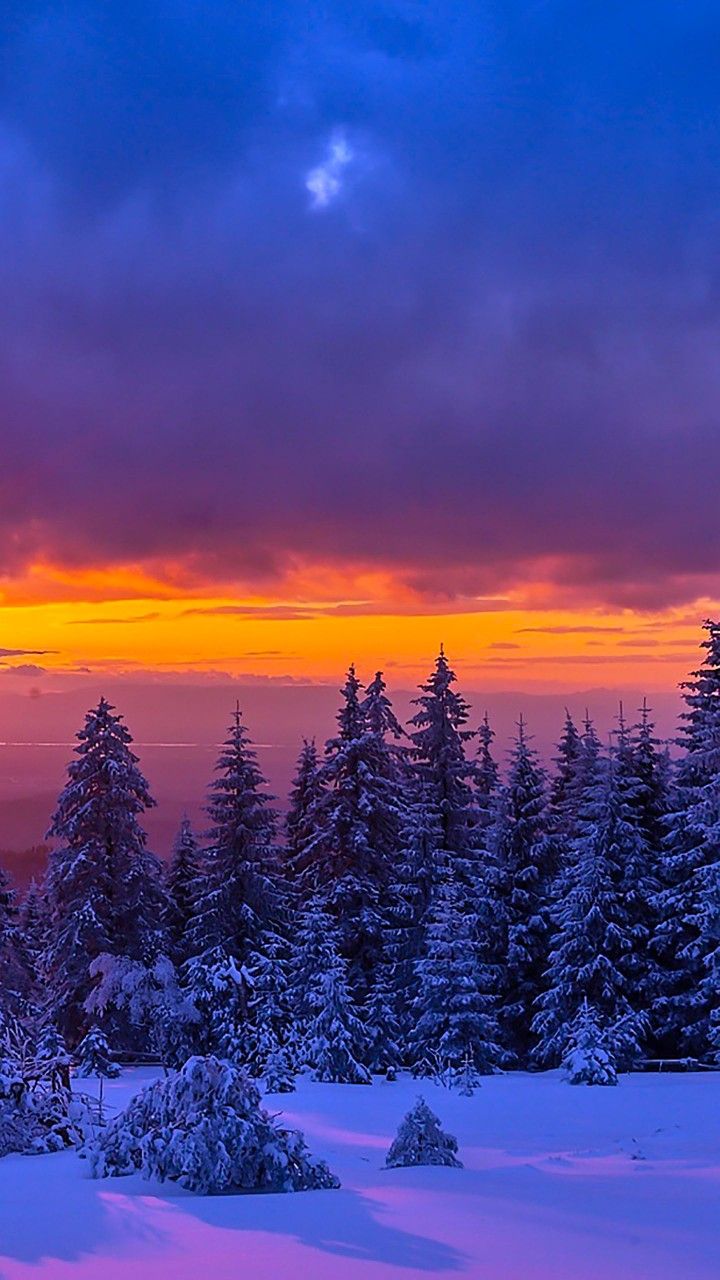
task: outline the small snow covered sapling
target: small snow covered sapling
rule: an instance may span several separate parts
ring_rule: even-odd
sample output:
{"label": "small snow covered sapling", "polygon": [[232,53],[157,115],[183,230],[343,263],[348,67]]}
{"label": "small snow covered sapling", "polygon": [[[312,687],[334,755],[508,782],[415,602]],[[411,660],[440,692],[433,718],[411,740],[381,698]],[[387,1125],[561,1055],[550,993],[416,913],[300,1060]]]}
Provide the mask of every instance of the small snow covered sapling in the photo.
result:
{"label": "small snow covered sapling", "polygon": [[144,1177],[174,1181],[199,1195],[247,1192],[284,1192],[340,1186],[324,1162],[311,1157],[301,1132],[283,1129],[260,1105],[260,1094],[254,1083],[232,1062],[212,1056],[190,1058],[180,1071],[145,1088],[101,1133],[90,1153],[93,1177],[122,1176],[140,1170]]}
{"label": "small snow covered sapling", "polygon": [[604,1037],[593,1008],[584,1000],[571,1025],[567,1049],[562,1065],[565,1080],[571,1084],[580,1084],[608,1086],[617,1084],[616,1064],[613,1057],[606,1047]]}
{"label": "small snow covered sapling", "polygon": [[115,1078],[120,1074],[120,1067],[113,1057],[105,1034],[96,1026],[93,1026],[80,1043],[76,1051],[78,1060],[75,1074],[80,1077],[94,1077],[99,1079],[99,1092],[98,1096],[99,1118],[102,1124],[103,1113],[104,1080]]}
{"label": "small snow covered sapling", "polygon": [[277,1044],[267,1055],[263,1076],[265,1091],[269,1093],[289,1093],[295,1091],[296,1085],[289,1046]]}
{"label": "small snow covered sapling", "polygon": [[462,1162],[457,1158],[458,1144],[453,1136],[442,1131],[438,1117],[432,1112],[423,1098],[419,1097],[416,1103],[403,1119],[386,1158],[386,1168],[422,1165],[441,1165],[462,1168]]}

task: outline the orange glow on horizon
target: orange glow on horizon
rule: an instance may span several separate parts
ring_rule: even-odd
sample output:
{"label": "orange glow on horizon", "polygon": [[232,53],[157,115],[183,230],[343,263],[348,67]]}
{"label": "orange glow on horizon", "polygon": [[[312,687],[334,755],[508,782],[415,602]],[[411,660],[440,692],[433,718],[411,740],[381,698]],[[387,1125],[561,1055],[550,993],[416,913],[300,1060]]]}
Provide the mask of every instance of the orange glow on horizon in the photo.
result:
{"label": "orange glow on horizon", "polygon": [[[615,608],[544,607],[537,583],[492,599],[466,597],[459,601],[427,600],[396,584],[389,573],[360,571],[345,575],[319,567],[297,571],[280,593],[234,594],[230,588],[202,590],[181,567],[163,568],[162,576],[141,567],[76,569],[43,565],[5,583],[0,608],[4,648],[47,651],[41,655],[4,658],[4,666],[42,666],[46,673],[27,671],[28,679],[60,680],[100,671],[157,678],[183,673],[194,680],[231,676],[335,682],[351,660],[364,675],[382,666],[390,685],[412,687],[426,674],[442,639],[465,688],[558,690],[632,685],[647,691],[672,688],[696,664],[700,622],[718,606],[706,598],[686,607],[650,613]],[[546,589],[545,598],[557,597],[557,590]]]}

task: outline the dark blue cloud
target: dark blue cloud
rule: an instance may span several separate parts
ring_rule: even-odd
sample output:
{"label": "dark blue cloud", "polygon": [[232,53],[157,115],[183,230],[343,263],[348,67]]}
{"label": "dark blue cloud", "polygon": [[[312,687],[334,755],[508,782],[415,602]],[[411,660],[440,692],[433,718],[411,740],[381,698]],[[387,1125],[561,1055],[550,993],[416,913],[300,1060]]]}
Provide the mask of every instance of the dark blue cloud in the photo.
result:
{"label": "dark blue cloud", "polygon": [[[3,10],[0,108],[0,391],[6,421],[0,519],[13,533],[2,554],[9,565],[43,552],[71,560],[186,558],[204,573],[272,580],[294,555],[396,564],[408,582],[429,594],[486,591],[525,576],[548,575],[561,589],[640,604],[683,599],[714,582],[720,559],[714,480],[720,460],[718,349],[719,81],[720,13],[713,4],[429,3],[9,3]],[[314,199],[307,175],[320,172],[324,199]]]}

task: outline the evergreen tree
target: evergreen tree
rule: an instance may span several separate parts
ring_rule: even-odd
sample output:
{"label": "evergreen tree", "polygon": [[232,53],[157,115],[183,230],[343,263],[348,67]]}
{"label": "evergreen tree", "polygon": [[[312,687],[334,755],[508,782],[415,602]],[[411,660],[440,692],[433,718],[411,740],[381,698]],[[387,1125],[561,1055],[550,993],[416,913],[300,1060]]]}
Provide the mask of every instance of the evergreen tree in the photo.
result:
{"label": "evergreen tree", "polygon": [[495,808],[500,780],[500,771],[492,753],[492,744],[495,734],[490,725],[486,711],[477,733],[478,743],[474,780],[476,801],[480,826],[484,830],[491,824]]}
{"label": "evergreen tree", "polygon": [[97,1025],[91,1027],[79,1044],[76,1051],[77,1064],[75,1070],[76,1076],[85,1078],[92,1077],[102,1079],[110,1079],[117,1078],[120,1073],[120,1068],[113,1056],[106,1035]]}
{"label": "evergreen tree", "polygon": [[497,1019],[496,974],[493,967],[485,962],[478,939],[478,922],[466,887],[446,874],[438,885],[430,911],[424,948],[416,965],[418,988],[412,1010],[413,1022],[410,1043],[415,1073],[422,1075],[441,1075],[461,1070],[469,1060],[478,1074],[490,1074],[504,1062],[504,1053],[500,1047]]}
{"label": "evergreen tree", "polygon": [[355,1000],[362,1002],[372,988],[381,952],[384,914],[394,861],[400,845],[402,814],[393,758],[384,737],[369,728],[360,697],[361,685],[352,666],[343,687],[343,703],[337,716],[338,732],[327,744],[319,778],[321,788],[307,816],[312,832],[305,846],[304,865],[298,884],[304,898],[316,897],[325,912],[335,920],[338,927],[341,953],[349,962],[349,979]]}
{"label": "evergreen tree", "polygon": [[647,712],[636,738],[627,728],[621,703],[614,743],[611,751],[613,783],[617,790],[618,809],[624,830],[623,853],[619,866],[619,898],[623,905],[631,945],[619,963],[627,979],[633,1005],[638,1012],[648,1012],[657,994],[659,979],[658,966],[652,954],[650,944],[657,926],[657,910],[659,847],[652,844],[652,837],[658,838],[661,797],[655,773],[654,748]]}
{"label": "evergreen tree", "polygon": [[198,897],[201,891],[203,862],[202,854],[188,818],[186,814],[182,820],[173,847],[165,879],[168,903],[168,930],[173,960],[181,965],[190,956],[190,938]]}
{"label": "evergreen tree", "polygon": [[665,834],[671,779],[671,764],[667,748],[655,735],[655,725],[651,718],[651,710],[647,704],[647,699],[643,699],[643,704],[639,713],[641,719],[635,727],[632,743],[632,748],[638,784],[636,803],[638,824],[644,833],[651,851],[659,859]]}
{"label": "evergreen tree", "polygon": [[707,979],[714,949],[712,914],[713,883],[720,872],[720,623],[707,620],[704,625],[707,636],[702,645],[706,653],[701,666],[683,685],[685,706],[680,744],[685,750],[677,765],[666,824],[661,867],[662,888],[656,903],[660,918],[654,933],[654,949],[663,970],[663,986],[653,1008],[653,1023],[661,1053],[704,1057],[712,1047],[713,986]]}
{"label": "evergreen tree", "polygon": [[40,962],[46,940],[47,920],[47,907],[43,893],[37,882],[33,877],[20,906],[17,925],[17,934],[19,938],[25,965],[31,983],[33,999],[36,1003],[40,996]]}
{"label": "evergreen tree", "polygon": [[545,778],[521,717],[510,759],[510,770],[494,835],[503,913],[507,931],[503,1000],[500,1015],[504,1043],[517,1062],[527,1064],[531,1051],[532,1038],[530,1027],[533,1005],[542,991],[552,932],[552,894],[557,868],[557,844],[547,833],[547,805],[545,791]]}
{"label": "evergreen tree", "polygon": [[390,959],[391,949],[388,941],[384,959],[378,967],[375,983],[364,1010],[367,1050],[367,1064],[372,1073],[394,1073],[402,1061],[403,1051],[401,1046],[402,1030],[398,1013],[398,1001],[395,983],[396,966]]}
{"label": "evergreen tree", "polygon": [[454,688],[456,677],[441,646],[433,671],[421,688],[421,695],[413,702],[419,709],[412,718],[411,749],[425,802],[437,815],[440,856],[439,863],[454,864],[467,883],[474,884],[477,849],[477,815],[474,803],[473,789],[476,773],[475,764],[467,760],[465,745],[475,734],[465,728],[469,717],[469,705]]}
{"label": "evergreen tree", "polygon": [[[315,925],[312,929],[313,948],[319,948],[318,962],[309,978],[306,999],[307,1018],[304,1045],[305,1058],[313,1071],[313,1077],[316,1081],[361,1084],[370,1083],[371,1077],[364,1063],[367,1056],[366,1033],[354,1003],[347,979],[347,963],[339,952],[339,935],[327,918],[321,939]],[[316,925],[320,915],[319,911],[315,917]]]}
{"label": "evergreen tree", "polygon": [[421,1096],[403,1119],[386,1157],[386,1167],[437,1166],[463,1167],[457,1156],[458,1147],[457,1139],[441,1130],[439,1118],[432,1112],[423,1098]]}
{"label": "evergreen tree", "polygon": [[556,771],[552,783],[550,795],[550,809],[554,829],[560,833],[572,833],[578,774],[582,768],[583,742],[569,711],[566,707],[563,732],[557,747],[557,755],[555,759]]}
{"label": "evergreen tree", "polygon": [[158,863],[146,849],[146,838],[138,817],[154,803],[130,745],[132,736],[104,697],[95,709],[87,714],[84,728],[77,735],[76,759],[68,766],[68,782],[59,799],[49,833],[59,844],[51,853],[47,879],[48,936],[42,962],[49,989],[51,1015],[70,1042],[78,1039],[88,1025],[84,1006],[94,984],[89,969],[96,958],[106,952],[149,963],[163,946],[164,901]]}
{"label": "evergreen tree", "polygon": [[314,739],[304,739],[290,793],[288,810],[285,822],[286,845],[285,852],[285,870],[291,882],[295,883],[304,873],[309,863],[305,853],[311,845],[314,834],[312,815],[317,807],[323,788],[318,755]]}
{"label": "evergreen tree", "polygon": [[404,731],[393,711],[392,704],[386,692],[386,686],[382,671],[377,671],[373,679],[367,686],[361,705],[365,728],[372,734],[384,741],[390,737],[397,741],[401,740],[405,735]]}
{"label": "evergreen tree", "polygon": [[539,1036],[538,1059],[549,1064],[561,1062],[568,1047],[573,1022],[585,999],[591,1005],[600,1021],[607,1050],[624,1069],[634,1066],[640,1055],[640,1041],[645,1029],[645,1017],[632,1008],[632,985],[627,975],[626,959],[633,945],[622,894],[623,868],[636,840],[636,830],[626,819],[617,775],[613,768],[587,809],[599,815],[578,840],[563,888],[565,895],[556,902],[555,916],[557,927],[545,979],[546,988],[537,1001],[538,1012],[531,1028]]}
{"label": "evergreen tree", "polygon": [[24,1016],[30,1011],[33,992],[33,979],[32,964],[19,923],[16,893],[6,873],[0,867],[0,1026],[4,1019]]}
{"label": "evergreen tree", "polygon": [[568,1040],[568,1047],[562,1064],[563,1074],[568,1083],[575,1085],[582,1084],[608,1086],[617,1084],[617,1075],[614,1061],[604,1044],[604,1038],[594,1011],[585,999],[577,1013],[570,1028]]}
{"label": "evergreen tree", "polygon": [[282,911],[277,858],[274,846],[275,814],[247,732],[242,722],[238,706],[218,761],[207,810],[212,824],[203,863],[203,874],[195,900],[195,913],[188,930],[189,947],[194,961],[223,966],[230,957],[237,966],[245,965],[255,952],[264,931],[275,923]]}

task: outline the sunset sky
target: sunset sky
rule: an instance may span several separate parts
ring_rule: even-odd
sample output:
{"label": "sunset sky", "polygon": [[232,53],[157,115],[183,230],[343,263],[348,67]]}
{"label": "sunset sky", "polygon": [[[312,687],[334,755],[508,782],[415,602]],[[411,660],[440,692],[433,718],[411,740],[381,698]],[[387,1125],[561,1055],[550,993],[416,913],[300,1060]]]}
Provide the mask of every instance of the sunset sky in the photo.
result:
{"label": "sunset sky", "polygon": [[10,0],[3,6],[0,91],[0,641],[0,703],[78,689],[87,702],[115,683],[332,683],[351,659],[407,690],[425,673],[442,640],[469,689],[569,692],[591,688],[670,691],[696,659],[699,620],[719,607],[720,211],[719,145],[720,10],[712,3],[427,2],[329,3],[50,3]]}

